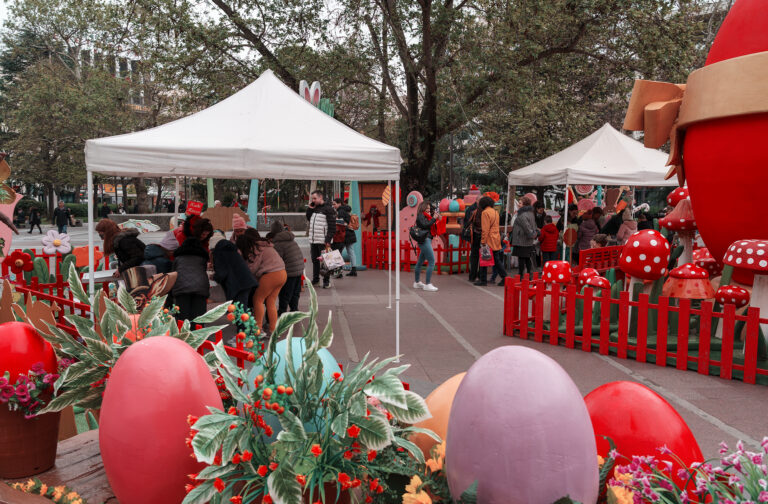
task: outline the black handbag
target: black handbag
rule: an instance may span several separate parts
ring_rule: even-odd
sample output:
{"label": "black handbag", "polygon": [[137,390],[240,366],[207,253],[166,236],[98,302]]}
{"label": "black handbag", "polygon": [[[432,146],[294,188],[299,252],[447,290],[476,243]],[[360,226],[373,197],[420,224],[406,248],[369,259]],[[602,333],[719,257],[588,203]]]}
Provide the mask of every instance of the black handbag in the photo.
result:
{"label": "black handbag", "polygon": [[419,244],[424,243],[427,238],[429,234],[429,230],[420,228],[414,225],[410,228],[409,233],[410,238]]}

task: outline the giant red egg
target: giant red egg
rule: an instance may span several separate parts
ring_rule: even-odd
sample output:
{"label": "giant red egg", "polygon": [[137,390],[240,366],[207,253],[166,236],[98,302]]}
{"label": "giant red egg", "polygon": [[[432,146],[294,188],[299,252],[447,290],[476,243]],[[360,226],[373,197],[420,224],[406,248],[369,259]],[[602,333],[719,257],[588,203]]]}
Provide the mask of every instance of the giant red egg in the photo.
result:
{"label": "giant red egg", "polygon": [[[761,189],[766,183],[765,168],[768,164],[768,151],[764,145],[768,132],[768,113],[699,122],[688,127],[685,135],[684,152],[685,173],[696,220],[702,238],[713,256],[721,262],[728,245],[740,239],[768,239],[768,220],[763,218],[764,196]],[[726,17],[712,45],[705,65],[740,56],[768,50],[768,9],[764,0],[737,0]]]}
{"label": "giant red egg", "polygon": [[201,356],[185,342],[166,336],[157,336],[138,341],[130,346],[117,361],[108,380],[102,404],[99,434],[100,449],[106,474],[116,496],[122,504],[157,502],[181,502],[184,498],[188,474],[199,472],[204,466],[196,462],[185,442],[189,434],[187,415],[201,416],[208,413],[207,406],[223,409],[219,393],[208,369]]}
{"label": "giant red egg", "polygon": [[[641,384],[627,381],[619,381],[605,384],[592,391],[584,398],[594,429],[598,453],[605,458],[611,447],[603,435],[612,439],[619,454],[626,457],[651,455],[663,460],[675,462],[673,458],[660,452],[658,448],[666,446],[688,466],[692,463],[704,460],[698,444],[690,429],[676,410],[656,392]],[[676,464],[672,474],[676,477],[680,465]]]}
{"label": "giant red egg", "polygon": [[10,382],[15,383],[19,375],[26,375],[34,364],[42,362],[45,370],[49,373],[55,373],[57,369],[57,360],[52,346],[40,336],[35,328],[28,324],[20,322],[7,322],[0,325],[0,377],[8,370],[10,373]]}

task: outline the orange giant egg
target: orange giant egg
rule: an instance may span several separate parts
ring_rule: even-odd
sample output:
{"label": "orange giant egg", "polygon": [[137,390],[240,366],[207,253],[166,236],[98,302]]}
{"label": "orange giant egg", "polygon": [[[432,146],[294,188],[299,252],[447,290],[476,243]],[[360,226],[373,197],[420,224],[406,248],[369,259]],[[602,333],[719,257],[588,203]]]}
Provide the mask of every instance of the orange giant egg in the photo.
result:
{"label": "orange giant egg", "polygon": [[[446,439],[448,422],[453,401],[457,390],[466,373],[465,371],[450,378],[441,384],[428,395],[425,401],[432,417],[417,424],[414,426],[430,429],[444,440]],[[436,443],[434,439],[424,434],[417,433],[409,439],[422,450],[426,459],[430,458],[430,452],[432,448]]]}
{"label": "orange giant egg", "polygon": [[184,499],[188,474],[199,472],[204,466],[191,457],[191,450],[185,442],[190,430],[186,420],[188,415],[202,416],[208,414],[207,406],[224,409],[215,383],[202,357],[188,343],[164,335],[141,340],[131,345],[121,356],[113,368],[105,390],[100,417],[99,442],[105,471],[113,491],[122,504],[157,502],[179,503]]}

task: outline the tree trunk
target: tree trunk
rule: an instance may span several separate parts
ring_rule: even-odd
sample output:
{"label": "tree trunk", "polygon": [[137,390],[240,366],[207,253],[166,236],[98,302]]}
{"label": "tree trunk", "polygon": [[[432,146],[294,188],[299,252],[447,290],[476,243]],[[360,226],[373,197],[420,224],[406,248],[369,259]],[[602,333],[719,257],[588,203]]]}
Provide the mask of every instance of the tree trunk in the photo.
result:
{"label": "tree trunk", "polygon": [[52,218],[55,202],[55,194],[53,185],[44,183],[44,186],[46,190],[47,203],[48,211],[48,215]]}
{"label": "tree trunk", "polygon": [[133,183],[135,187],[138,209],[138,213],[148,213],[149,211],[147,189],[144,178],[137,177],[133,179]]}

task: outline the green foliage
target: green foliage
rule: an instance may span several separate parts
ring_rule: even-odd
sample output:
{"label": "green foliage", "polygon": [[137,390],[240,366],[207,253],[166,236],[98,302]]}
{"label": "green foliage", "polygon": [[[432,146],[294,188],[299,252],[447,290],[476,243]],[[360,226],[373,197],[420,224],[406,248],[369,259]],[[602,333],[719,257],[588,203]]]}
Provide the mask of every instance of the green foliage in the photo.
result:
{"label": "green foliage", "polygon": [[[248,373],[235,365],[220,343],[214,348],[216,370],[226,385],[227,391],[239,405],[224,412],[210,407],[210,413],[198,419],[192,418],[192,446],[196,459],[210,465],[196,476],[195,489],[188,493],[183,504],[226,502],[231,495],[242,495],[246,503],[268,492],[276,503],[301,504],[303,493],[319,496],[328,482],[343,490],[360,486],[365,478],[385,480],[393,474],[412,476],[414,468],[412,461],[422,457],[420,450],[406,438],[413,430],[400,424],[418,422],[430,416],[424,400],[413,392],[406,391],[398,377],[408,366],[388,368],[394,359],[377,360],[366,356],[343,377],[338,372],[331,383],[325,383],[323,368],[318,353],[333,341],[330,322],[320,334],[317,328],[317,296],[309,282],[310,312],[285,313],[281,316],[258,364],[261,373],[254,384],[247,383]],[[281,359],[275,351],[277,340],[282,334],[286,334],[286,348],[290,349],[295,330],[304,319],[303,337],[305,350],[299,363],[293,364],[290,350],[286,351],[285,378],[278,377],[275,371]],[[210,487],[218,479],[225,490],[211,494]],[[275,437],[274,427],[279,423],[280,430]]]}

